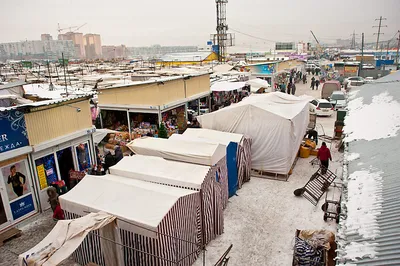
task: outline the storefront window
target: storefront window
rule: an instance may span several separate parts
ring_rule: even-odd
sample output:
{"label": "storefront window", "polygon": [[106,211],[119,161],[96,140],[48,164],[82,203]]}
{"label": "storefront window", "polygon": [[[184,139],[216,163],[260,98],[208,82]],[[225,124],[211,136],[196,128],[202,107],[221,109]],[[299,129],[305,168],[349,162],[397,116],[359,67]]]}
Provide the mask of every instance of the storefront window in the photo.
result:
{"label": "storefront window", "polygon": [[69,180],[70,170],[75,170],[73,158],[72,150],[71,146],[67,148],[56,152],[61,178],[65,183],[68,187],[70,181]]}
{"label": "storefront window", "polygon": [[91,164],[89,150],[89,145],[86,143],[82,143],[76,147],[76,151],[78,159],[78,163],[79,171],[83,171],[91,167]]}
{"label": "storefront window", "polygon": [[182,106],[162,113],[162,119],[165,124],[168,131],[169,136],[170,135],[174,133],[178,133],[178,131],[183,131],[185,130],[187,126],[187,122],[185,112],[185,106]]}
{"label": "storefront window", "polygon": [[58,182],[58,177],[56,167],[54,154],[51,154],[35,160],[35,164],[40,185],[41,190],[42,189],[46,188],[54,182]]}
{"label": "storefront window", "polygon": [[145,136],[153,136],[156,134],[158,127],[158,114],[140,113],[130,113],[130,122],[132,135],[131,137],[132,139],[139,138]]}

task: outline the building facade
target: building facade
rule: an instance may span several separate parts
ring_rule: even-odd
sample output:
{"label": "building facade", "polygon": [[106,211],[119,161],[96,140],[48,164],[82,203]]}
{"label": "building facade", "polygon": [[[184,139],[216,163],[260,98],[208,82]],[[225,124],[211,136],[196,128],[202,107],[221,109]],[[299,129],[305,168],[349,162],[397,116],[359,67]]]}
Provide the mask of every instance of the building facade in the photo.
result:
{"label": "building facade", "polygon": [[41,41],[49,41],[53,40],[52,36],[49,34],[41,34]]}
{"label": "building facade", "polygon": [[86,57],[88,59],[96,59],[101,58],[102,55],[102,51],[101,38],[99,34],[87,34],[85,35],[84,36],[84,41]]}
{"label": "building facade", "polygon": [[11,59],[15,59],[19,60],[26,59],[56,59],[61,56],[61,53],[64,53],[64,56],[68,58],[75,58],[75,50],[74,43],[69,40],[49,40],[43,41],[36,40],[32,41],[23,41],[19,42],[7,43],[0,44],[0,60]]}
{"label": "building facade", "polygon": [[75,49],[75,53],[78,58],[83,59],[86,57],[86,53],[84,43],[84,38],[82,33],[74,32],[66,32],[68,33],[58,35],[58,40],[70,40],[74,43]]}
{"label": "building facade", "polygon": [[121,45],[119,46],[102,46],[102,58],[107,59],[122,58],[126,58],[127,56],[127,49],[125,45]]}

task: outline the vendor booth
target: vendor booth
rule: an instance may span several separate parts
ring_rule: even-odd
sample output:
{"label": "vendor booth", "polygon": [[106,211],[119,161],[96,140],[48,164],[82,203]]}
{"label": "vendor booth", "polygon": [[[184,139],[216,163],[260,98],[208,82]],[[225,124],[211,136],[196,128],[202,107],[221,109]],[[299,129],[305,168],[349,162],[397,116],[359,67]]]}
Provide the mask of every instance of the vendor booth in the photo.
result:
{"label": "vendor booth", "polygon": [[252,79],[246,82],[246,85],[250,86],[250,92],[253,93],[262,93],[271,92],[271,85],[265,80],[258,78],[254,79]]}
{"label": "vendor booth", "polygon": [[[118,256],[120,249],[122,258],[117,265],[191,265],[196,259],[200,253],[202,228],[200,208],[200,194],[195,191],[152,183],[113,175],[99,176],[87,175],[74,189],[59,198],[61,206],[65,213],[68,220],[84,216],[92,212],[96,213],[101,211],[116,217],[116,222],[107,236],[97,231],[88,235],[73,255],[74,260],[81,265],[86,265],[91,262],[100,265],[105,265],[106,253],[116,251],[110,255]],[[115,242],[108,241],[113,234]]]}
{"label": "vendor booth", "polygon": [[28,217],[33,215],[38,212],[37,197],[37,192],[34,186],[35,184],[33,180],[29,165],[29,158],[28,154],[32,152],[32,148],[29,145],[25,122],[24,114],[14,108],[8,108],[0,112],[0,232],[9,228],[17,224]]}
{"label": "vendor booth", "polygon": [[[187,113],[189,103],[197,108],[197,114],[201,109],[208,110],[209,101],[205,100],[210,94],[210,85],[209,74],[196,74],[182,76],[164,77],[131,84],[114,86],[109,88],[100,89],[98,97],[100,112],[100,123],[102,128],[106,128],[118,131],[122,133],[120,146],[124,146],[131,140],[145,136],[157,136],[159,124],[163,122],[166,126],[169,135],[178,132],[182,132],[186,129],[188,120]],[[201,101],[202,100],[208,106],[202,106]]]}
{"label": "vendor booth", "polygon": [[232,142],[237,144],[237,161],[238,183],[238,188],[241,188],[244,182],[250,181],[251,173],[251,148],[252,142],[250,138],[242,134],[233,133],[201,128],[188,128],[182,135],[182,136],[207,140],[214,141],[218,143],[227,145]]}
{"label": "vendor booth", "polygon": [[252,168],[259,171],[287,176],[290,172],[309,122],[309,98],[302,98],[278,92],[273,93],[258,95],[252,95],[244,100],[240,103],[206,115],[199,116],[198,120],[203,128],[237,133],[249,136],[252,140]]}
{"label": "vendor booth", "polygon": [[203,143],[188,141],[179,141],[157,138],[143,137],[145,138],[136,139],[127,145],[132,152],[139,155],[154,156],[163,158],[169,160],[189,163],[203,165],[212,167],[214,177],[219,183],[221,187],[223,208],[226,207],[228,200],[228,178],[226,162],[226,149],[221,144],[207,143]]}
{"label": "vendor booth", "polygon": [[211,86],[212,98],[212,110],[217,110],[219,109],[241,101],[248,93],[248,87],[245,82],[238,82],[220,81],[215,83]]}
{"label": "vendor booth", "polygon": [[205,244],[207,244],[217,236],[222,234],[224,221],[223,216],[221,188],[219,184],[215,181],[215,177],[210,166],[197,165],[166,160],[162,158],[150,156],[135,155],[133,156],[125,157],[117,164],[109,169],[111,174],[164,185],[188,189],[198,191],[201,193],[202,208],[204,216]]}

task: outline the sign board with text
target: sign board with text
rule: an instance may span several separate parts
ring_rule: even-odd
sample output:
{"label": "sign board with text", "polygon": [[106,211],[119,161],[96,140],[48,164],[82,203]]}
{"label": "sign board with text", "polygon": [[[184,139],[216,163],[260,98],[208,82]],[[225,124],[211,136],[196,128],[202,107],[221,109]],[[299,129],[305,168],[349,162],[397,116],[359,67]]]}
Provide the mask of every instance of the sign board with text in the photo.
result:
{"label": "sign board with text", "polygon": [[24,115],[23,113],[17,110],[9,110],[0,112],[0,153],[6,152],[23,147],[29,145]]}

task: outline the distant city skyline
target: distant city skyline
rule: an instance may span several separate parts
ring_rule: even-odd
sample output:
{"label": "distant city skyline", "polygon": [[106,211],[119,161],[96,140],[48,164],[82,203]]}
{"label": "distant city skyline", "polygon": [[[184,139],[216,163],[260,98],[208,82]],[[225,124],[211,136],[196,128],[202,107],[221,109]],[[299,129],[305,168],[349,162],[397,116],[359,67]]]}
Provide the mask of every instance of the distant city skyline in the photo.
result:
{"label": "distant city skyline", "polygon": [[[3,29],[0,38],[0,43],[27,40],[40,40],[41,33],[49,33],[55,40],[58,34],[57,29],[59,22],[61,29],[86,24],[78,31],[84,34],[89,33],[96,33],[101,35],[102,45],[125,45],[129,47],[151,46],[158,43],[163,46],[174,45],[191,45],[204,46],[212,33],[215,33],[216,16],[215,1],[186,1],[182,0],[166,1],[143,1],[139,3],[132,1],[120,1],[116,3],[105,5],[93,0],[78,1],[72,0],[62,2],[46,0],[38,1],[21,0],[17,2],[13,1],[6,1],[3,5],[3,10],[10,10],[2,15]],[[377,25],[375,19],[381,16],[387,18],[383,24],[388,26],[382,29],[381,41],[390,39],[400,28],[400,5],[398,0],[384,0],[380,1],[364,0],[339,0],[330,4],[316,0],[292,1],[288,0],[274,1],[252,0],[247,2],[230,1],[227,5],[227,22],[231,32],[236,34],[236,46],[258,49],[263,48],[272,48],[275,41],[313,41],[309,30],[313,30],[320,42],[333,42],[337,39],[350,39],[350,34],[355,30],[359,41],[361,32],[365,32],[366,42],[373,42],[377,37],[373,35],[376,29],[371,26]]]}

